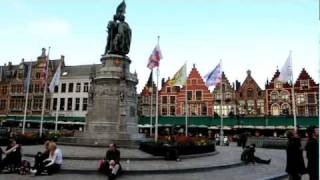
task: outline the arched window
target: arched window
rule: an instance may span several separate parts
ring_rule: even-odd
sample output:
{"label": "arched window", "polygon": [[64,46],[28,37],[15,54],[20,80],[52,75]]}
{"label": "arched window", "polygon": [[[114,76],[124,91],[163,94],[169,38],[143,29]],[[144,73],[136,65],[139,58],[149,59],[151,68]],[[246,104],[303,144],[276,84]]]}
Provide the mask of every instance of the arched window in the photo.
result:
{"label": "arched window", "polygon": [[271,112],[272,116],[279,116],[280,114],[280,106],[277,104],[273,104],[271,107]]}
{"label": "arched window", "polygon": [[289,95],[288,91],[283,91],[285,90],[281,91],[281,99],[284,101],[288,101],[289,99]]}
{"label": "arched window", "polygon": [[282,103],[281,110],[281,114],[284,115],[289,115],[290,111],[290,105],[288,103],[284,103],[283,105]]}
{"label": "arched window", "polygon": [[271,91],[270,98],[271,96],[271,101],[276,101],[277,100],[279,95],[278,96],[278,92],[274,91],[272,93]]}

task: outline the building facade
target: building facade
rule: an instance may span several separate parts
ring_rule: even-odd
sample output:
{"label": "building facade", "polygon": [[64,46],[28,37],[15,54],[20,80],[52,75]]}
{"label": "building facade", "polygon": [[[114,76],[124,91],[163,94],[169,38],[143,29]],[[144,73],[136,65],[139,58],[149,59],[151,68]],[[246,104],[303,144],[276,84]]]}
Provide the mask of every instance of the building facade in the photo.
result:
{"label": "building facade", "polygon": [[180,115],[177,110],[178,102],[177,103],[178,94],[180,93],[180,89],[182,89],[178,86],[170,86],[168,83],[169,79],[166,81],[162,80],[162,86],[159,92],[159,107],[158,111],[160,116],[176,116]]}
{"label": "building facade", "polygon": [[181,89],[178,93],[176,106],[177,112],[177,116],[181,116],[185,115],[186,100],[187,100],[188,116],[212,116],[213,97],[198,71],[195,66],[194,64],[193,67],[187,78],[187,83]]}
{"label": "building facade", "polygon": [[247,72],[247,76],[243,83],[241,85],[236,91],[237,107],[237,111],[239,116],[264,116],[265,114],[265,94],[264,90],[262,90],[253,78],[249,69]]}
{"label": "building facade", "polygon": [[294,88],[296,100],[296,110],[297,116],[302,116],[311,117],[318,116],[319,90],[319,84],[316,84],[315,82],[305,69],[306,68],[303,68],[298,77],[295,83]]}
{"label": "building facade", "polygon": [[[217,84],[212,93],[214,98],[213,104],[213,108],[214,114],[220,116],[227,117],[236,115],[236,99],[235,90],[234,86],[231,85],[224,72],[222,72],[222,77],[221,82],[222,80],[222,85],[221,87],[221,83]],[[222,90],[221,92],[221,88],[222,86]]]}
{"label": "building facade", "polygon": [[265,91],[266,110],[266,114],[270,116],[291,116],[292,114],[292,85],[288,83],[284,83],[278,80],[280,73],[278,69],[269,83],[267,80]]}

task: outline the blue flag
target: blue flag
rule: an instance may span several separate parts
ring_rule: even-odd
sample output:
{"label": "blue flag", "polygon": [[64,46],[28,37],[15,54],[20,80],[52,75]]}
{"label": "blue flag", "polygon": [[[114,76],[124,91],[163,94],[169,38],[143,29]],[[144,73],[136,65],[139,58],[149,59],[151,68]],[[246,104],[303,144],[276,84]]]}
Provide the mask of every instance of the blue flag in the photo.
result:
{"label": "blue flag", "polygon": [[221,82],[222,76],[221,63],[219,63],[214,69],[204,76],[206,82],[206,86],[210,87],[211,86],[215,86],[219,83]]}

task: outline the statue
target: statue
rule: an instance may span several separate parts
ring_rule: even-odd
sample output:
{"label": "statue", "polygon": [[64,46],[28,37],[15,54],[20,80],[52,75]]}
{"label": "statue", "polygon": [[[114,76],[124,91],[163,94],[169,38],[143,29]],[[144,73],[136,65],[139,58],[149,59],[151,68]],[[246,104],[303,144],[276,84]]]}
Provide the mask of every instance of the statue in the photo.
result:
{"label": "statue", "polygon": [[107,42],[104,55],[108,54],[112,54],[125,55],[129,53],[131,41],[131,30],[129,26],[125,21],[125,15],[124,17],[126,6],[125,1],[123,1],[117,8],[116,13],[113,18],[113,21],[109,21],[107,28],[108,33]]}

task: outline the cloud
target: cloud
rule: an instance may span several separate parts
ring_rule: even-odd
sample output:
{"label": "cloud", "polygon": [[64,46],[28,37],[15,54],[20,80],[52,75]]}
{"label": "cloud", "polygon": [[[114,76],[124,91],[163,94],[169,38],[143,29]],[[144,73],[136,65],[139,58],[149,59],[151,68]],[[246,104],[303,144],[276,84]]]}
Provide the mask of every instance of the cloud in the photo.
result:
{"label": "cloud", "polygon": [[71,32],[71,24],[63,20],[57,19],[47,19],[43,20],[33,21],[27,24],[27,28],[29,32],[35,35],[46,36],[65,36],[70,34]]}

